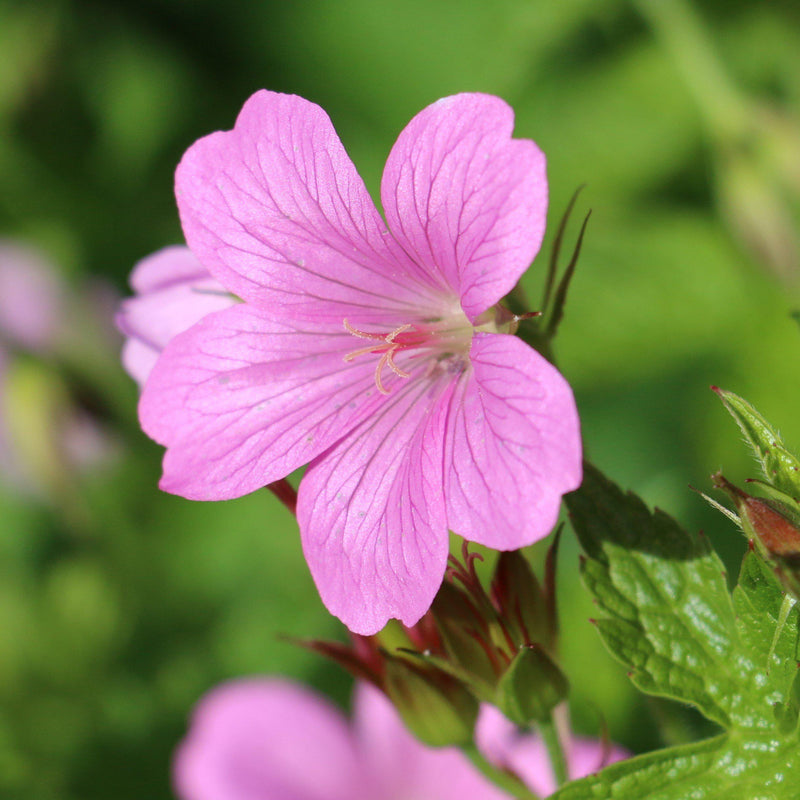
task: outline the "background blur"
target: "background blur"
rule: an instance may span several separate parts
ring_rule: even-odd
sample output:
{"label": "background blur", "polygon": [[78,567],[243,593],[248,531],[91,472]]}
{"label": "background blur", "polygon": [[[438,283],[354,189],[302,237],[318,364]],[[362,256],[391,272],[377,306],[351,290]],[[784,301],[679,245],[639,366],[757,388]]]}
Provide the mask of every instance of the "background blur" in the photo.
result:
{"label": "background blur", "polygon": [[[266,492],[228,503],[198,504],[158,493],[160,451],[136,427],[136,388],[117,364],[120,343],[110,320],[133,264],[151,251],[182,239],[172,194],[172,172],[187,145],[212,130],[230,128],[245,98],[261,87],[304,95],[326,108],[371,191],[377,194],[382,164],[399,130],[419,109],[440,96],[470,89],[500,94],[517,109],[516,135],[536,139],[549,157],[552,232],[576,186],[586,183],[566,240],[568,252],[585,211],[594,210],[557,346],[560,367],[576,389],[589,456],[612,477],[713,538],[734,573],[744,544],[735,528],[686,487],[711,488],[707,475],[721,467],[737,483],[755,473],[734,424],[708,387],[714,383],[746,396],[782,431],[789,446],[800,447],[800,331],[794,319],[800,274],[800,6],[794,1],[707,0],[689,5],[673,0],[306,0],[299,2],[0,0],[0,532],[0,797],[28,799],[169,798],[169,760],[195,699],[221,678],[256,672],[292,674],[346,702],[350,684],[336,669],[277,637],[281,633],[317,638],[342,635],[316,598],[290,515]],[[586,621],[592,611],[576,576],[577,548],[568,534],[560,568],[565,660],[575,691],[573,714],[579,728],[594,732],[605,718],[614,738],[637,750],[692,735],[694,719],[663,704],[638,701]],[[532,308],[537,307],[545,260],[540,258],[523,282]]]}

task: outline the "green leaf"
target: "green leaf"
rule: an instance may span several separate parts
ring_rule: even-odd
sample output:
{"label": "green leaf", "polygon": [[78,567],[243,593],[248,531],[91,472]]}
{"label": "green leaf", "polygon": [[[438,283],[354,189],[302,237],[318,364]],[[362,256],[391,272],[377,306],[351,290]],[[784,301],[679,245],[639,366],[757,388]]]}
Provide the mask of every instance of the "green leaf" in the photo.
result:
{"label": "green leaf", "polygon": [[796,503],[800,501],[800,461],[786,449],[777,431],[748,403],[742,398],[731,392],[712,386],[740,428],[760,465],[766,480],[778,490],[790,496]]}
{"label": "green leaf", "polygon": [[737,645],[734,612],[726,586],[723,565],[703,537],[691,537],[663,512],[651,513],[637,496],[626,494],[587,464],[582,488],[566,497],[573,525],[590,558],[583,563],[583,576],[600,609],[608,615],[596,623],[609,650],[632,670],[631,678],[638,687],[647,693],[679,699],[697,707],[706,717],[726,727],[736,715],[741,690],[734,660]]}
{"label": "green leaf", "polygon": [[702,536],[692,536],[661,511],[650,512],[638,497],[624,492],[587,464],[583,487],[566,497],[574,527],[589,556],[582,565],[583,578],[603,614],[596,624],[608,649],[629,668],[633,682],[645,692],[689,703],[727,730],[722,735],[709,740],[654,752],[609,766],[596,775],[568,784],[552,797],[562,800],[613,798],[617,800],[683,800],[687,798],[741,798],[749,800],[796,800],[800,762],[798,650],[798,608],[787,602],[774,572],[757,551],[749,552],[743,562],[739,582],[732,595],[728,591],[721,563]]}
{"label": "green leaf", "polygon": [[797,652],[798,630],[798,607],[796,603],[782,620],[784,595],[772,569],[756,551],[747,554],[743,563],[737,587],[733,591],[734,608],[736,613],[736,624],[743,650],[751,664],[743,673],[743,678],[749,677],[753,695],[760,694],[763,705],[769,706],[792,698],[794,682],[798,672]]}
{"label": "green leaf", "polygon": [[687,800],[691,798],[706,800],[796,800],[798,791],[797,776],[800,772],[800,750],[795,739],[782,739],[771,732],[750,731],[746,734],[730,733],[700,742],[651,753],[611,765],[596,775],[570,783],[551,796],[551,800],[654,800]]}

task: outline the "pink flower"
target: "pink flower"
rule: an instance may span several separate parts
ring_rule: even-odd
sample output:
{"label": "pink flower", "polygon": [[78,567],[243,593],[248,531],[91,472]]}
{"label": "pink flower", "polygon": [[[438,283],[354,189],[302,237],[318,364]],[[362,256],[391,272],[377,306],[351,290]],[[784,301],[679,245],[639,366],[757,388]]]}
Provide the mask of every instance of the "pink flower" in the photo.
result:
{"label": "pink flower", "polygon": [[[456,748],[431,749],[419,743],[408,733],[391,705],[378,690],[366,684],[357,685],[352,725],[331,704],[304,688],[284,680],[251,678],[224,684],[205,696],[195,711],[189,733],[176,754],[173,780],[180,800],[393,800],[415,797],[438,800],[508,800],[509,795],[487,782]],[[539,737],[523,734],[518,738],[528,746],[528,762],[516,757],[512,766],[531,789],[543,795],[555,791],[548,761]],[[479,723],[484,738],[501,758],[508,741],[507,721],[487,706]],[[571,772],[577,777],[601,766],[602,748],[598,742],[585,742],[579,747],[592,759]]]}
{"label": "pink flower", "polygon": [[380,188],[388,229],[322,109],[300,98],[260,91],[247,101],[233,130],[204,137],[188,150],[176,173],[176,193],[187,244],[210,274],[243,302],[207,316],[166,345],[145,386],[139,410],[144,430],[167,447],[161,488],[190,499],[219,500],[251,492],[311,462],[299,488],[298,518],[304,551],[325,605],[356,633],[373,634],[393,616],[412,626],[429,606],[443,576],[448,552],[448,529],[495,549],[513,549],[547,536],[557,517],[561,497],[581,480],[581,448],[577,414],[570,388],[553,366],[510,332],[509,315],[495,309],[538,251],[544,231],[547,197],[544,156],[532,141],[511,139],[513,112],[501,99],[469,93],[442,99],[419,113],[401,134],[389,156]]}
{"label": "pink flower", "polygon": [[[523,781],[531,789],[543,797],[556,791],[557,786],[545,744],[540,736],[522,732],[495,707],[483,704],[475,731],[476,744],[488,759],[497,766],[509,770]],[[569,780],[581,778],[598,771],[604,766],[630,757],[631,753],[624,748],[609,742],[605,746],[600,741],[584,737],[570,736],[563,744]]]}
{"label": "pink flower", "polygon": [[355,716],[352,726],[334,706],[303,687],[283,680],[255,678],[224,684],[203,698],[195,712],[189,734],[177,752],[174,768],[175,792],[181,800],[390,800],[403,797],[423,797],[427,800],[506,800],[507,795],[487,783],[456,749],[432,750],[420,744],[407,733],[393,708],[379,691],[365,684],[358,687],[355,698]]}
{"label": "pink flower", "polygon": [[123,367],[142,386],[162,351],[169,341],[211,312],[230,307],[237,302],[208,272],[186,246],[168,246],[137,263],[129,282],[138,296],[124,300],[116,317],[117,326],[126,337],[122,355]]}
{"label": "pink flower", "polygon": [[23,244],[0,239],[0,342],[7,341],[20,348],[38,352],[51,348],[60,327],[63,323],[65,290],[54,266],[35,250]]}

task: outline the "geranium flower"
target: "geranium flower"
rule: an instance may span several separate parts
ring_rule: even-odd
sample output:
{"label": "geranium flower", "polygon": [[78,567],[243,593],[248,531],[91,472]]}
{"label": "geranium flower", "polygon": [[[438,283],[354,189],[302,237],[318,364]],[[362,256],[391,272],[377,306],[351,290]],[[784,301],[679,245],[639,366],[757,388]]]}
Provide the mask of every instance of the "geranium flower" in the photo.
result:
{"label": "geranium flower", "polygon": [[[378,690],[367,684],[357,684],[352,724],[329,702],[301,686],[279,679],[251,678],[220,685],[197,705],[188,735],[177,751],[174,766],[175,791],[181,800],[398,800],[405,797],[432,800],[508,800],[511,796],[488,782],[456,748],[427,748],[407,732],[393,707]],[[486,706],[478,723],[479,742],[498,766],[512,768],[532,791],[544,796],[556,789],[543,743],[538,736],[518,733],[496,710]],[[579,740],[568,756],[571,777],[580,777],[600,768],[603,761],[603,746],[597,741]],[[614,747],[610,760],[617,760],[628,754]]]}
{"label": "geranium flower", "polygon": [[373,634],[393,616],[412,626],[429,606],[445,572],[449,530],[496,549],[515,549],[547,535],[557,518],[561,495],[581,482],[581,448],[577,415],[570,387],[552,365],[511,333],[513,320],[496,307],[538,252],[544,232],[547,196],[544,156],[532,141],[511,139],[513,112],[501,99],[475,93],[444,98],[419,113],[401,134],[389,156],[380,189],[387,223],[377,210],[323,110],[301,98],[260,91],[247,101],[233,130],[204,137],[187,151],[176,173],[176,193],[186,241],[205,269],[228,291],[245,301],[206,317],[168,343],[148,379],[139,405],[143,430],[167,447],[161,488],[191,499],[220,500],[249,493],[311,462],[299,488],[297,513],[304,551],[324,603],[356,633]]}

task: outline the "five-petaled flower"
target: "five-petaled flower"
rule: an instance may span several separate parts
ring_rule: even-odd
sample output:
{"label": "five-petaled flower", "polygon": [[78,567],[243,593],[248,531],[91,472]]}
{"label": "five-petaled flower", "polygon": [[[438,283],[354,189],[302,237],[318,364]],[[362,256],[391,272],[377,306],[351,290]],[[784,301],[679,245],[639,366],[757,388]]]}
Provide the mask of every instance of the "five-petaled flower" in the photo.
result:
{"label": "five-petaled flower", "polygon": [[501,99],[466,93],[439,100],[414,117],[391,150],[380,187],[386,222],[377,210],[323,110],[302,98],[261,91],[247,101],[233,130],[208,135],[189,148],[176,172],[176,195],[188,247],[215,280],[243,301],[205,317],[168,343],[146,382],[139,409],[144,431],[167,447],[161,488],[190,499],[219,500],[249,493],[310,462],[299,488],[297,513],[304,551],[324,603],[356,633],[373,634],[392,616],[413,625],[429,606],[443,576],[448,553],[448,529],[495,549],[514,549],[546,536],[557,518],[561,495],[580,484],[582,447],[571,388],[551,364],[513,334],[498,301],[511,290],[540,247],[545,225],[547,190],[544,155],[532,141],[512,139],[513,112]]}

